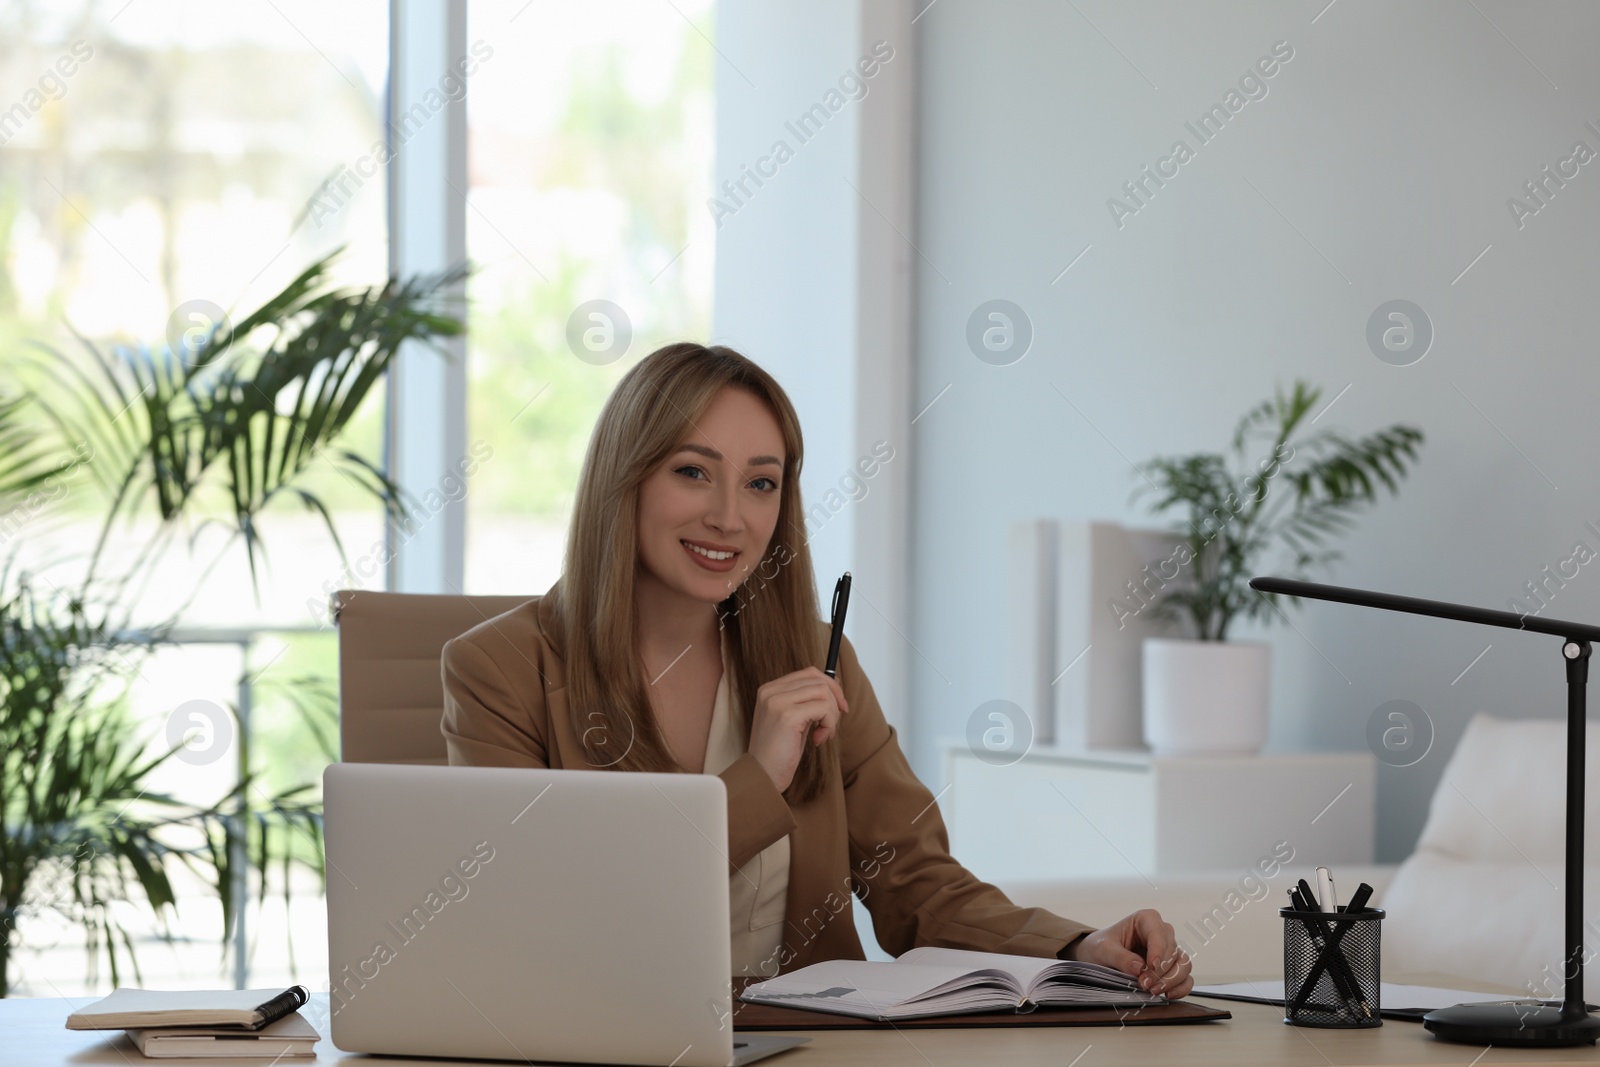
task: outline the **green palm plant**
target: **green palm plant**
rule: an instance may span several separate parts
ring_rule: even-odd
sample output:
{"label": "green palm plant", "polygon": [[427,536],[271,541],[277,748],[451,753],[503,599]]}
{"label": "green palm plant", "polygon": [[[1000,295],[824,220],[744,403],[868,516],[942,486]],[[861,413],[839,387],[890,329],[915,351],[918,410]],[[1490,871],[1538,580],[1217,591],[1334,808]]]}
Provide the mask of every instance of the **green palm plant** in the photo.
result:
{"label": "green palm plant", "polygon": [[[177,747],[151,752],[128,712],[128,686],[141,661],[163,641],[160,635],[118,636],[106,616],[81,602],[37,592],[25,578],[0,606],[0,817],[0,902],[0,993],[9,989],[11,935],[28,919],[50,910],[85,928],[91,975],[103,953],[115,984],[129,966],[139,976],[133,941],[114,905],[143,897],[169,941],[176,902],[171,866],[180,864],[212,884],[220,899],[226,932],[236,919],[235,864],[242,859],[262,871],[274,855],[290,853],[274,846],[274,834],[297,832],[320,844],[320,817],[316,807],[297,798],[304,786],[250,804],[248,795],[261,789],[251,775],[209,808],[188,804],[150,788],[150,773],[174,755]],[[313,848],[314,864],[320,875],[320,849]]]}
{"label": "green palm plant", "polygon": [[1232,467],[1228,456],[1212,452],[1156,457],[1144,465],[1147,484],[1136,488],[1134,498],[1156,496],[1150,508],[1158,514],[1177,509],[1181,517],[1174,529],[1183,539],[1172,561],[1179,570],[1159,577],[1178,580],[1161,592],[1150,609],[1154,618],[1184,618],[1200,640],[1225,641],[1230,624],[1239,619],[1271,621],[1279,612],[1277,595],[1256,592],[1248,583],[1273,547],[1287,549],[1288,558],[1282,574],[1305,581],[1342,555],[1326,543],[1354,528],[1359,512],[1377,501],[1380,487],[1397,494],[1399,482],[1415,462],[1424,438],[1420,429],[1399,423],[1355,440],[1331,429],[1312,430],[1306,419],[1317,406],[1322,390],[1299,380],[1287,395],[1282,391],[1248,411],[1237,424],[1231,441]]}
{"label": "green palm plant", "polygon": [[[211,885],[222,903],[225,941],[238,916],[241,863],[256,874],[259,894],[266,893],[268,863],[303,864],[322,877],[320,804],[304,797],[310,783],[269,794],[243,748],[239,784],[207,807],[187,804],[154,789],[151,775],[187,746],[143,738],[129,706],[129,688],[142,660],[166,641],[177,619],[132,630],[132,586],[183,521],[224,522],[246,548],[253,586],[259,591],[258,557],[266,558],[258,518],[279,501],[296,502],[318,514],[345,559],[329,507],[307,484],[312,465],[326,460],[402,522],[415,505],[377,466],[338,444],[352,418],[407,341],[431,345],[463,329],[448,302],[465,269],[361,288],[336,288],[328,282],[332,254],[315,262],[281,292],[233,323],[219,321],[190,348],[117,347],[108,352],[76,334],[83,362],[47,346],[17,364],[23,391],[0,399],[0,545],[29,530],[25,521],[63,495],[63,479],[83,469],[101,507],[99,529],[80,588],[40,593],[26,574],[13,574],[14,545],[0,574],[0,993],[9,990],[9,962],[17,929],[46,909],[64,915],[86,931],[91,978],[102,955],[115,981],[138,961],[117,904],[140,899],[170,939],[176,871],[185,867]],[[154,532],[125,571],[107,579],[95,573],[117,527],[149,508],[158,519]],[[302,714],[318,697],[301,693]]]}
{"label": "green palm plant", "polygon": [[459,270],[366,288],[333,288],[326,278],[336,252],[315,262],[278,294],[234,324],[222,317],[192,349],[118,347],[109,357],[84,336],[74,335],[90,359],[88,368],[51,346],[38,345],[48,358],[27,363],[54,387],[30,391],[66,443],[94,455],[87,467],[109,502],[85,579],[88,584],[116,524],[153,500],[164,532],[201,507],[208,493],[219,490],[236,533],[244,539],[253,582],[257,582],[257,554],[263,550],[256,519],[281,497],[292,497],[319,514],[343,555],[334,521],[321,499],[298,483],[313,464],[323,459],[381,501],[389,517],[403,517],[412,504],[380,469],[352,450],[331,448],[405,341],[427,342],[461,332],[461,322],[442,308],[442,294],[466,272]]}

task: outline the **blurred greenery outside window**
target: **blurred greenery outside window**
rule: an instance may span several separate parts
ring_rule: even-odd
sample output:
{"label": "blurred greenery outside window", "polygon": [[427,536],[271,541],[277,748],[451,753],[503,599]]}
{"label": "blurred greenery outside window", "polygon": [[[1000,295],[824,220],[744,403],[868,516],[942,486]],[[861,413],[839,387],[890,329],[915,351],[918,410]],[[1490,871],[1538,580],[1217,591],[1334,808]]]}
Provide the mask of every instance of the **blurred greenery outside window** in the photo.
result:
{"label": "blurred greenery outside window", "polygon": [[[709,336],[715,228],[709,211],[713,155],[713,10],[709,0],[673,6],[642,0],[614,0],[582,5],[526,5],[525,0],[468,4],[468,41],[488,43],[496,50],[473,77],[469,98],[467,250],[478,271],[469,282],[468,439],[492,446],[493,456],[472,478],[467,499],[466,593],[543,593],[559,575],[566,527],[591,427],[616,380],[643,355],[669,341]],[[567,337],[575,311],[593,299],[611,301],[627,316],[632,335],[622,357],[600,366],[576,357]]]}
{"label": "blurred greenery outside window", "polygon": [[[35,340],[86,359],[73,331],[104,345],[159,346],[206,320],[206,306],[239,313],[277,291],[316,258],[343,245],[334,278],[342,284],[374,284],[385,275],[387,250],[382,183],[362,188],[338,211],[313,224],[306,208],[319,185],[383,136],[382,110],[387,69],[388,19],[384,0],[218,7],[193,3],[124,5],[16,0],[0,13],[0,116],[0,194],[0,353],[14,356]],[[263,525],[269,565],[257,603],[240,547],[199,529],[192,554],[181,540],[157,561],[135,621],[153,622],[178,610],[181,627],[309,626],[304,593],[338,570],[337,555],[309,515],[286,506]],[[326,757],[277,689],[296,676],[334,677],[334,644],[329,633],[263,640],[250,673],[260,673],[253,731],[271,784],[316,780]],[[66,589],[81,569],[104,499],[69,482],[69,489],[10,543],[27,569]],[[198,682],[142,680],[134,708],[158,727],[177,702],[202,695],[233,703],[236,673],[208,668],[228,650],[199,646],[160,654],[181,660],[175,677],[216,676],[224,688],[200,694]],[[382,526],[379,509],[330,468],[312,473],[308,486],[330,504],[346,544],[359,544]],[[345,446],[375,462],[381,459],[382,404],[369,401],[347,431]],[[113,544],[105,571],[116,574],[143,538],[128,536],[128,554]]]}
{"label": "blurred greenery outside window", "polygon": [[[157,348],[215,319],[209,309],[241,314],[277,292],[314,260],[342,245],[333,280],[343,285],[372,285],[386,274],[387,240],[383,183],[370,183],[314,224],[307,207],[323,182],[383,138],[382,112],[387,75],[388,13],[384,0],[286,1],[274,5],[143,4],[13,0],[0,9],[0,366],[40,342],[87,367],[90,357],[78,334],[107,350],[118,345]],[[302,635],[262,634],[247,665],[235,645],[203,643],[164,649],[141,667],[128,701],[153,753],[166,747],[168,717],[190,700],[237,706],[241,673],[254,679],[251,762],[267,791],[315,781],[336,748],[336,651],[332,630]],[[258,601],[240,547],[204,521],[226,513],[218,498],[150,564],[130,622],[147,626],[176,615],[181,630],[315,625],[304,611],[305,595],[340,570],[337,553],[312,516],[285,506],[261,526],[268,553]],[[77,587],[108,501],[81,478],[8,536],[2,550],[40,589]],[[18,992],[86,991],[81,952],[56,943],[47,922],[19,926]],[[151,788],[197,804],[212,803],[232,785],[240,760],[233,750],[214,761],[169,762],[149,777]],[[331,467],[313,472],[306,485],[331,505],[342,540],[358,546],[381,531],[381,511]],[[96,574],[126,574],[156,524],[148,505],[139,524],[115,536]],[[365,404],[344,437],[344,446],[374,462],[381,460],[382,399]],[[181,932],[215,960],[215,937],[202,902],[185,908]],[[163,953],[145,949],[141,964],[164,976]],[[311,844],[291,837],[282,846],[303,853]],[[238,746],[236,736],[200,741]]]}

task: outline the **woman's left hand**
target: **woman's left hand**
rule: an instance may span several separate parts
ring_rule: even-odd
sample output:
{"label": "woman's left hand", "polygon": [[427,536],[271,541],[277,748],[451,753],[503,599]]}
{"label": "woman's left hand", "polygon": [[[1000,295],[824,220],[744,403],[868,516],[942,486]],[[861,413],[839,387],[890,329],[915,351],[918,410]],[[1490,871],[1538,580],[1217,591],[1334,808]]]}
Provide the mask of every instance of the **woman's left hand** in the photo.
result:
{"label": "woman's left hand", "polygon": [[1137,978],[1142,989],[1174,999],[1187,995],[1193,987],[1190,958],[1177,944],[1174,928],[1153,909],[1145,909],[1136,912],[1114,924],[1086,935],[1063,950],[1063,958],[1093,962],[1124,972]]}

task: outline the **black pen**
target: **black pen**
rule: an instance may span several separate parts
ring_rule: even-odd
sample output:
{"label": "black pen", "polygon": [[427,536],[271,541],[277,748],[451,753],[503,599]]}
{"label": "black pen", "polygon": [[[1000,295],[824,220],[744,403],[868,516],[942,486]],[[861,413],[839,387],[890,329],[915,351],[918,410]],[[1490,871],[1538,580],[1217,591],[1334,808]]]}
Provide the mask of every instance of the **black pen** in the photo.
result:
{"label": "black pen", "polygon": [[[1318,920],[1305,920],[1304,924],[1314,943],[1319,946],[1320,966],[1315,965],[1296,1005],[1296,1010],[1309,993],[1321,968],[1326,968],[1339,994],[1354,1015],[1357,1008],[1370,1019],[1372,1014],[1363,992],[1338,947],[1344,932],[1331,930],[1327,924]],[[1306,880],[1302,878],[1297,881],[1302,910],[1314,913],[1321,912],[1317,897]]]}
{"label": "black pen", "polygon": [[[1363,882],[1358,887],[1344,909],[1345,914],[1367,912],[1366,904],[1375,890],[1369,885]],[[1347,966],[1346,980],[1355,988],[1357,1003],[1370,1019],[1371,1009],[1360,989],[1359,983]],[[1337,950],[1340,942],[1350,929],[1350,924],[1344,923],[1330,933],[1327,946],[1330,951]],[[1317,971],[1315,967],[1307,984],[1315,984]]]}
{"label": "black pen", "polygon": [[[1344,959],[1337,949],[1338,935],[1321,921],[1303,920],[1304,925],[1314,944],[1318,945],[1318,964],[1314,966],[1295,1006],[1297,1010],[1311,990],[1321,969],[1326,968],[1347,1008],[1354,1015],[1359,1007],[1370,1019],[1371,1015],[1359,986]],[[1298,884],[1299,906],[1302,910],[1313,913],[1322,912],[1317,898],[1306,879],[1300,879]]]}
{"label": "black pen", "polygon": [[[1288,1000],[1288,990],[1285,984],[1285,1005],[1291,1015],[1299,1011],[1313,991],[1318,977],[1326,964],[1327,943],[1320,923],[1313,924],[1312,920],[1301,920],[1313,945],[1317,946],[1317,961],[1292,1003]],[[1287,890],[1293,910],[1307,912],[1318,911],[1315,899],[1309,892],[1309,888],[1302,878],[1299,888],[1292,887]],[[1329,974],[1333,981],[1337,994],[1348,1011],[1355,1014],[1355,1004],[1348,988],[1339,974],[1330,970]]]}
{"label": "black pen", "polygon": [[824,673],[830,677],[836,677],[838,657],[851,584],[851,574],[847,570],[836,584],[831,609],[831,635]]}

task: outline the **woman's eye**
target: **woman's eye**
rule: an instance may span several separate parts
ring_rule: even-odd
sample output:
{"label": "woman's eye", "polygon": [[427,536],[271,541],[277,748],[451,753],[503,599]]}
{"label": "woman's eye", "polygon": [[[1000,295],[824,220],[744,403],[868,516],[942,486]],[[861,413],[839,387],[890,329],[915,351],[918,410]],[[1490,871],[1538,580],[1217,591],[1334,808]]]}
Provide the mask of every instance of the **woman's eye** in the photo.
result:
{"label": "woman's eye", "polygon": [[[772,478],[763,476],[754,480],[753,484],[764,482],[769,484],[770,487],[762,491],[766,492],[775,492],[778,488],[778,483]],[[697,466],[693,465],[688,465],[674,469],[674,473],[682,473],[687,471],[691,471],[697,474],[704,474],[703,470]]]}

